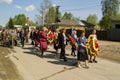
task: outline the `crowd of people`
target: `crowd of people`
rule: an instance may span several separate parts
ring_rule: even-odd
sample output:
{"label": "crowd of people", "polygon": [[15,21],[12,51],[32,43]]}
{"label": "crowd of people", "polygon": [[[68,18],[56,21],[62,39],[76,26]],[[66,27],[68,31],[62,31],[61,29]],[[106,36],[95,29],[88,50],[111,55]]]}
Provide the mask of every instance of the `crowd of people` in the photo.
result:
{"label": "crowd of people", "polygon": [[53,31],[50,29],[45,28],[47,27],[43,27],[42,30],[33,29],[30,31],[27,29],[16,30],[8,30],[6,29],[0,30],[0,44],[4,45],[2,46],[6,46],[8,45],[10,47],[16,46],[18,45],[18,41],[20,41],[22,48],[24,48],[24,42],[28,43],[30,37],[31,41],[31,45],[33,45],[37,51],[38,48],[41,52],[41,56],[44,57],[44,52],[48,49],[48,45],[53,45],[53,46],[56,51],[56,56],[58,53],[58,49],[61,49],[59,58],[64,60],[66,63],[67,59],[66,54],[66,49],[65,49],[67,44],[70,43],[71,47],[71,55],[75,57],[76,55],[77,57],[78,62],[77,66],[80,67],[82,67],[81,61],[83,61],[85,62],[85,66],[84,67],[88,69],[89,67],[88,63],[97,63],[98,61],[97,62],[96,58],[99,52],[99,47],[96,32],[96,30],[94,30],[88,38],[88,40],[85,36],[85,31],[82,31],[81,36],[78,37],[77,35],[77,31],[76,30],[72,28],[71,33],[72,34],[66,34],[66,29],[60,29],[62,30],[57,29]]}

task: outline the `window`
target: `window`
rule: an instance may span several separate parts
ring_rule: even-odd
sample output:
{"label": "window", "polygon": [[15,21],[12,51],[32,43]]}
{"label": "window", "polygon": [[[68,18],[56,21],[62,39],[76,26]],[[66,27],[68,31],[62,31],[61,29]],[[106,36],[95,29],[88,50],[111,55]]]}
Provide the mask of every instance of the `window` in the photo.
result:
{"label": "window", "polygon": [[116,24],[115,28],[118,29],[120,29],[120,24]]}

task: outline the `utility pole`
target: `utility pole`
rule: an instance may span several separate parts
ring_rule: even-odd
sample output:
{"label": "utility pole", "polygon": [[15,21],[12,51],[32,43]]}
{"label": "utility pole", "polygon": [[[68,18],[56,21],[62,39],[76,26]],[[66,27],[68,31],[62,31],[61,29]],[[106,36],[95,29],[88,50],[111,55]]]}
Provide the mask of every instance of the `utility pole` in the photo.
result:
{"label": "utility pole", "polygon": [[55,24],[55,28],[56,30],[58,26],[58,22],[60,22],[59,15],[59,7],[61,6],[56,6],[56,13]]}

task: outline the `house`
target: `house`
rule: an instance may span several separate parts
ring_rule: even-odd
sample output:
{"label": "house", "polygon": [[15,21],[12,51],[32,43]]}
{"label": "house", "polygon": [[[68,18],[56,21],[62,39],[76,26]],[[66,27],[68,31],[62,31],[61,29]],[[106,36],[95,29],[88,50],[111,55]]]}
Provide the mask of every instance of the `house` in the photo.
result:
{"label": "house", "polygon": [[108,39],[109,40],[120,41],[120,34],[119,36],[120,32],[120,20],[112,20],[112,25],[111,29],[109,29],[107,33]]}
{"label": "house", "polygon": [[78,30],[92,29],[94,28],[94,25],[90,23],[89,23],[86,21],[82,20],[78,22],[71,20],[60,20],[62,21],[55,24],[56,23],[54,23],[49,26],[53,29],[59,28],[60,29],[64,28],[68,29],[72,29],[71,28],[73,25],[75,29]]}
{"label": "house", "polygon": [[112,28],[116,29],[120,29],[120,20],[112,20]]}

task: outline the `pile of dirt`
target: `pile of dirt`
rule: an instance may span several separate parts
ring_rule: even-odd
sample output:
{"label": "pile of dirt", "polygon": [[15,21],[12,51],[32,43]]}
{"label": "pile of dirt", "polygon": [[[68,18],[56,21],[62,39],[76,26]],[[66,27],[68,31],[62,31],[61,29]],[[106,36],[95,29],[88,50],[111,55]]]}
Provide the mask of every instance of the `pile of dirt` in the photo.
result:
{"label": "pile of dirt", "polygon": [[0,80],[23,80],[23,79],[19,74],[18,69],[17,71],[16,67],[10,59],[8,55],[9,53],[10,55],[10,50],[9,52],[8,48],[2,47],[0,45]]}

